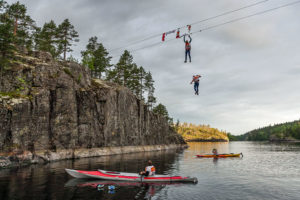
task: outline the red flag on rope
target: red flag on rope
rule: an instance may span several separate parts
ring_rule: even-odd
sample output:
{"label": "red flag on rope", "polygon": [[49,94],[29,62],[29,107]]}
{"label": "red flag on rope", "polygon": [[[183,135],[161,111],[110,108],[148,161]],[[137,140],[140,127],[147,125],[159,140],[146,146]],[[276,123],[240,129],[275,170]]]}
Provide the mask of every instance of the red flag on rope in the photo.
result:
{"label": "red flag on rope", "polygon": [[166,33],[163,33],[162,37],[162,41],[165,41],[165,37]]}
{"label": "red flag on rope", "polygon": [[180,30],[178,29],[176,34],[176,38],[180,38]]}

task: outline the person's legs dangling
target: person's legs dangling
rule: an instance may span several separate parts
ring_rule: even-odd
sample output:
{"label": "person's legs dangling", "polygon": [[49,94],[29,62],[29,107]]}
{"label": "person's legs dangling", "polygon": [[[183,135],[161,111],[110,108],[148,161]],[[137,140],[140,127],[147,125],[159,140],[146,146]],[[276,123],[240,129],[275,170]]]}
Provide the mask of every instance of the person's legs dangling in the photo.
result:
{"label": "person's legs dangling", "polygon": [[197,93],[197,86],[196,82],[194,82],[194,86],[195,96]]}
{"label": "person's legs dangling", "polygon": [[190,62],[191,62],[191,58],[190,51],[189,49],[188,52]]}
{"label": "person's legs dangling", "polygon": [[199,82],[195,82],[195,94],[198,95],[199,95]]}

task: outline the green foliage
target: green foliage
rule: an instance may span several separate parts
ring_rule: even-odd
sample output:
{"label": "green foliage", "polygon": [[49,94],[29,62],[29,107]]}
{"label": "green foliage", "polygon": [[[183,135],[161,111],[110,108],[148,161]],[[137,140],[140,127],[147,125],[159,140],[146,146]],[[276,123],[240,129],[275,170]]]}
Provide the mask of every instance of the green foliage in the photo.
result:
{"label": "green foliage", "polygon": [[72,73],[69,68],[65,68],[67,67],[63,68],[64,72],[70,76],[70,77],[74,78],[73,74]]}
{"label": "green foliage", "polygon": [[108,74],[107,79],[112,81],[116,83],[124,86],[128,86],[128,79],[133,78],[136,78],[134,77],[133,77],[131,71],[132,73],[133,69],[136,65],[137,64],[133,63],[133,58],[129,51],[125,50],[123,54],[121,56],[118,62],[114,67]]}
{"label": "green foliage", "polygon": [[239,137],[244,140],[255,141],[264,141],[269,140],[274,141],[287,140],[300,139],[300,120],[295,120],[297,121],[283,123],[281,124],[272,125],[265,127],[253,130],[240,136]]}
{"label": "green foliage", "polygon": [[82,78],[82,74],[79,74],[78,78],[77,79],[77,83],[79,84]]}
{"label": "green foliage", "polygon": [[78,64],[80,64],[79,60],[75,58],[71,55],[67,58],[68,63],[69,62],[74,62]]}
{"label": "green foliage", "polygon": [[52,19],[49,23],[45,23],[42,28],[43,29],[37,29],[35,36],[36,47],[38,50],[50,52],[53,57],[54,58],[58,58],[58,57],[60,53],[58,50],[58,45],[57,30],[58,32],[57,27],[54,21]]}
{"label": "green foliage", "polygon": [[231,133],[227,133],[227,135],[229,139],[229,141],[241,141],[244,139],[240,136],[232,135]]}
{"label": "green foliage", "polygon": [[85,66],[90,68],[92,77],[95,78],[100,78],[102,77],[102,73],[107,72],[110,67],[112,66],[110,63],[111,57],[107,55],[109,55],[109,54],[102,44],[97,42],[98,37],[91,37],[86,47],[86,50],[81,52],[82,56],[82,62]]}
{"label": "green foliage", "polygon": [[133,61],[133,58],[129,51],[125,50],[123,54],[121,56],[118,62],[114,67],[113,69],[109,71],[107,75],[107,79],[116,83],[124,86],[128,88],[138,97],[142,100],[145,100],[144,96],[146,93],[147,97],[147,105],[151,108],[156,103],[156,99],[154,96],[154,92],[155,90],[154,85],[154,81],[150,72],[146,72],[144,68],[142,66],[138,67]]}
{"label": "green foliage", "polygon": [[33,45],[33,41],[32,34],[35,30],[36,26],[35,27],[35,23],[27,13],[27,8],[23,5],[18,2],[8,6],[6,13],[10,19],[13,23],[14,30],[13,31],[14,39],[14,43],[20,47],[25,47],[28,51],[32,50]]}
{"label": "green foliage", "polygon": [[12,60],[15,47],[13,44],[15,38],[13,34],[14,27],[13,26],[13,21],[9,16],[7,13],[7,10],[9,7],[5,1],[0,1],[0,68],[1,72],[7,67],[9,66],[11,60]]}
{"label": "green foliage", "polygon": [[18,82],[17,87],[14,91],[4,92],[0,92],[0,96],[7,96],[11,98],[32,98],[32,96],[30,95],[25,95],[21,93],[25,88],[28,88],[29,84],[25,79],[21,77],[17,77],[16,79],[17,79],[19,83]]}
{"label": "green foliage", "polygon": [[78,33],[68,19],[65,19],[58,27],[57,31],[58,45],[58,52],[63,53],[63,60],[66,60],[66,53],[68,52],[72,52],[71,45],[72,47],[73,42],[79,42],[79,40],[77,38],[79,37]]}
{"label": "green foliage", "polygon": [[156,97],[154,95],[155,88],[154,87],[154,80],[152,79],[152,75],[150,71],[149,72],[145,74],[145,88],[148,94],[147,99],[147,104],[151,109],[156,102]]}
{"label": "green foliage", "polygon": [[199,141],[216,141],[220,140],[227,141],[229,140],[225,131],[219,131],[218,129],[214,128],[212,128],[208,125],[197,125],[185,123],[181,124],[180,124],[178,120],[177,128],[176,129],[179,134],[181,134],[186,141],[194,141],[192,140]]}
{"label": "green foliage", "polygon": [[169,117],[168,111],[167,111],[166,107],[162,104],[161,103],[159,104],[155,107],[154,107],[152,111],[155,113],[164,117],[168,120],[169,124],[173,124],[173,119]]}

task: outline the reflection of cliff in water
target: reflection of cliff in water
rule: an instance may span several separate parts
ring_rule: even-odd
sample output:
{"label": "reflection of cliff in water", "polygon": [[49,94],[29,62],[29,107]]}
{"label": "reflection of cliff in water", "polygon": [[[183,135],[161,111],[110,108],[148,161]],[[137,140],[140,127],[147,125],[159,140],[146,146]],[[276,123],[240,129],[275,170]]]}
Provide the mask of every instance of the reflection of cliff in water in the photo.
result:
{"label": "reflection of cliff in water", "polygon": [[[64,187],[65,184],[71,177],[65,173],[65,168],[92,170],[100,169],[127,172],[138,172],[143,170],[148,160],[152,160],[156,168],[158,174],[162,174],[171,173],[174,168],[178,167],[178,155],[182,152],[179,150],[170,150],[166,151],[148,152],[108,156],[75,160],[69,160],[50,163],[43,165],[36,165],[20,168],[0,170],[0,199],[84,199],[135,199],[136,195],[139,194],[138,199],[142,199],[150,193],[146,192],[154,189],[148,190],[139,186],[132,185],[116,188],[115,194],[102,193],[94,189],[87,187]],[[155,190],[161,188],[161,186],[156,186]]]}

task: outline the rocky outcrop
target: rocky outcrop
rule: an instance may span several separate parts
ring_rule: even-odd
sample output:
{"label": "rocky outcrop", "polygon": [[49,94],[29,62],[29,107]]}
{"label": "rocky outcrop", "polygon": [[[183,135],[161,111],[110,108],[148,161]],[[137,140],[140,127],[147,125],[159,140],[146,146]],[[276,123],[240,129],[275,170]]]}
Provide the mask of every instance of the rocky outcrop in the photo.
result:
{"label": "rocky outcrop", "polygon": [[166,145],[171,148],[177,145],[185,144],[184,140],[169,126],[166,119],[149,111],[146,105],[126,88],[100,80],[91,79],[89,70],[73,62],[57,62],[52,59],[50,54],[42,52],[36,52],[34,56],[18,55],[17,60],[12,68],[3,72],[0,82],[0,157],[0,162],[8,159],[13,162],[15,158],[21,164],[23,158],[29,162],[43,162],[56,160],[55,155],[65,151],[64,156],[58,156],[58,159],[73,158],[81,157],[78,150],[85,152],[83,157],[102,155],[101,153],[93,153],[93,149],[99,151],[103,148],[109,147],[144,146],[144,151],[147,146]]}

